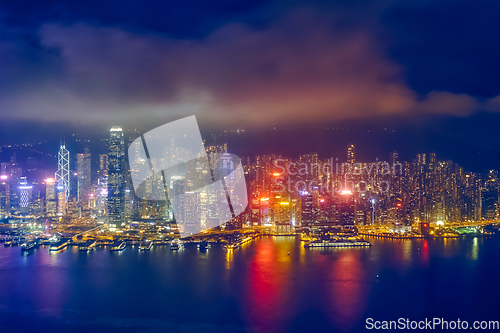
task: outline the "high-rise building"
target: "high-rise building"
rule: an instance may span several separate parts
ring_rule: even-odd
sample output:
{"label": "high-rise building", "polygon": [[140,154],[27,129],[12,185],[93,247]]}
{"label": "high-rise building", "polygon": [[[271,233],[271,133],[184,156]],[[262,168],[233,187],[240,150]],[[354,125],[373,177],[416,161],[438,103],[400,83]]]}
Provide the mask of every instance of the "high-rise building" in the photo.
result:
{"label": "high-rise building", "polygon": [[63,187],[65,192],[64,198],[66,203],[68,199],[70,194],[70,172],[69,151],[65,148],[65,144],[61,143],[60,148],[58,154],[58,168],[55,174],[55,177],[58,187]]}
{"label": "high-rise building", "polygon": [[436,153],[430,153],[429,162],[430,164],[434,165],[436,162]]}
{"label": "high-rise building", "polygon": [[301,194],[302,196],[302,209],[301,226],[304,227],[311,227],[314,222],[313,213],[313,196],[306,192]]}
{"label": "high-rise building", "polygon": [[100,154],[99,157],[99,169],[102,170],[107,170],[108,168],[108,155],[106,154]]}
{"label": "high-rise building", "polygon": [[10,211],[10,184],[9,175],[5,174],[1,174],[0,177],[0,213],[9,213]]}
{"label": "high-rise building", "polygon": [[88,201],[91,190],[91,156],[87,149],[87,153],[77,154],[77,182],[78,192],[77,199],[81,204],[88,205]]}
{"label": "high-rise building", "polygon": [[485,183],[482,189],[481,194],[482,219],[487,220],[498,220],[500,217],[500,183],[498,177],[498,172],[491,170],[488,175],[488,179]]}
{"label": "high-rise building", "polygon": [[354,194],[349,191],[342,191],[340,197],[340,223],[342,226],[351,225],[355,225],[355,201]]}
{"label": "high-rise building", "polygon": [[184,224],[185,232],[189,234],[195,234],[200,229],[201,221],[201,208],[200,193],[191,191],[192,192],[185,192],[185,205],[190,208],[184,210]]}
{"label": "high-rise building", "polygon": [[57,192],[57,198],[58,202],[57,209],[57,214],[61,216],[66,214],[67,202],[66,191],[65,186],[61,185],[56,186]]}
{"label": "high-rise building", "polygon": [[119,127],[114,126],[110,130],[108,161],[108,200],[107,202],[109,222],[111,228],[121,225],[123,219],[124,197],[123,199],[124,189],[124,141],[123,130]]}
{"label": "high-rise building", "polygon": [[103,177],[107,177],[108,169],[108,154],[100,154],[99,157],[99,168],[97,172],[97,175],[99,179]]}
{"label": "high-rise building", "polygon": [[46,189],[45,200],[46,198],[46,214],[49,216],[55,216],[57,212],[57,203],[56,188],[56,184],[55,179],[51,178],[47,178],[49,179],[45,179]]}
{"label": "high-rise building", "polygon": [[422,165],[425,165],[426,163],[426,154],[424,153],[420,154],[417,154],[417,162]]}
{"label": "high-rise building", "polygon": [[18,188],[19,190],[19,202],[20,212],[25,214],[29,212],[29,205],[31,200],[32,194],[32,186],[28,184],[26,177],[21,177]]}
{"label": "high-rise building", "polygon": [[354,144],[349,144],[347,148],[347,163],[351,163],[351,164],[355,163],[355,148]]}

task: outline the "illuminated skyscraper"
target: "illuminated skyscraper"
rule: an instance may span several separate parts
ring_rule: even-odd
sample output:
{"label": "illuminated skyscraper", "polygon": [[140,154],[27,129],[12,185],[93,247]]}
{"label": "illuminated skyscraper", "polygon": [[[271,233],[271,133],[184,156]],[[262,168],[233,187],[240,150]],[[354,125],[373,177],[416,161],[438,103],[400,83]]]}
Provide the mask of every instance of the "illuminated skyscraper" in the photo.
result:
{"label": "illuminated skyscraper", "polygon": [[104,177],[107,177],[108,167],[108,154],[100,154],[99,157],[99,168],[97,172],[98,179],[100,179]]}
{"label": "illuminated skyscraper", "polygon": [[185,200],[184,204],[190,209],[185,209],[184,214],[185,212],[184,221],[185,232],[190,234],[194,234],[200,229],[201,221],[201,207],[200,192],[185,192]]}
{"label": "illuminated skyscraper", "polygon": [[347,150],[347,163],[351,163],[351,164],[355,163],[355,148],[354,144],[349,144]]}
{"label": "illuminated skyscraper", "polygon": [[302,215],[301,219],[302,221],[301,226],[304,227],[311,227],[314,222],[313,213],[313,199],[312,195],[306,192],[305,193],[301,193],[302,197]]}
{"label": "illuminated skyscraper", "polygon": [[485,183],[483,189],[482,187],[481,196],[482,218],[485,220],[498,220],[500,217],[500,182],[498,178],[498,171],[491,170],[488,175],[488,179]]}
{"label": "illuminated skyscraper", "polygon": [[352,192],[347,190],[341,191],[340,200],[340,223],[342,226],[351,225],[355,225],[355,201],[354,196]]}
{"label": "illuminated skyscraper", "polygon": [[57,188],[57,198],[58,202],[57,209],[57,214],[61,216],[66,214],[67,203],[67,199],[66,194],[65,187],[61,185],[58,185]]}
{"label": "illuminated skyscraper", "polygon": [[123,197],[124,191],[124,181],[123,177],[124,171],[124,138],[122,128],[114,126],[110,130],[109,148],[108,157],[108,203],[107,201],[109,222],[111,227],[121,225],[123,212],[124,201]]}
{"label": "illuminated skyscraper", "polygon": [[32,186],[27,183],[26,177],[21,177],[18,188],[19,190],[19,200],[20,212],[25,214],[28,213],[29,209],[29,204],[31,200],[32,192]]}
{"label": "illuminated skyscraper", "polygon": [[46,214],[50,216],[55,216],[57,211],[57,198],[56,193],[55,180],[52,178],[47,178],[49,179],[45,179],[46,189],[46,196],[45,194],[46,202]]}
{"label": "illuminated skyscraper", "polygon": [[1,174],[0,177],[0,213],[9,213],[10,211],[10,185],[9,176],[5,174]]}
{"label": "illuminated skyscraper", "polygon": [[426,163],[426,154],[424,153],[420,154],[417,154],[417,160],[419,164],[421,164],[425,165]]}
{"label": "illuminated skyscraper", "polygon": [[88,152],[81,154],[77,154],[77,177],[78,195],[77,200],[85,205],[89,204],[88,203],[89,196],[91,189],[91,156]]}
{"label": "illuminated skyscraper", "polygon": [[430,153],[429,162],[430,164],[434,165],[436,162],[436,153]]}
{"label": "illuminated skyscraper", "polygon": [[70,170],[69,155],[69,151],[65,148],[65,144],[61,144],[60,149],[58,153],[58,168],[55,174],[55,177],[58,187],[63,187],[65,193],[64,197],[66,203],[70,193]]}

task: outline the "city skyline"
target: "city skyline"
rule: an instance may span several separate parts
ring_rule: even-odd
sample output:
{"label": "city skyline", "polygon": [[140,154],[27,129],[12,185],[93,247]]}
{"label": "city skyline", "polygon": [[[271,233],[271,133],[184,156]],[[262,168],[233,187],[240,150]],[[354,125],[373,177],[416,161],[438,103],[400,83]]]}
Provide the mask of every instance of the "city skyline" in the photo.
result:
{"label": "city skyline", "polygon": [[[241,157],[246,181],[249,206],[236,224],[240,227],[254,224],[272,226],[287,221],[294,227],[301,227],[302,221],[309,221],[304,224],[327,222],[342,225],[342,211],[338,196],[348,192],[352,195],[353,204],[351,221],[353,225],[383,224],[389,220],[408,226],[418,222],[435,223],[439,221],[450,223],[465,221],[498,220],[500,216],[500,189],[497,170],[490,170],[486,173],[480,174],[468,171],[452,161],[437,158],[435,153],[420,153],[411,161],[401,160],[397,151],[391,152],[386,158],[368,162],[357,154],[355,144],[347,144],[343,158],[334,157],[324,158],[313,152],[292,158],[277,154]],[[37,169],[37,160],[30,156],[25,163],[19,163],[14,153],[8,162],[2,162],[2,176],[10,183],[8,192],[2,191],[2,212],[9,214],[17,210],[18,217],[40,214],[44,215],[81,217],[86,214],[111,224],[115,228],[121,224],[144,219],[154,218],[167,221],[175,220],[171,207],[147,203],[148,184],[139,195],[132,188],[125,151],[126,145],[121,127],[111,127],[108,154],[98,154],[99,162],[97,170],[90,164],[92,153],[87,147],[82,154],[70,152],[61,144],[59,167],[52,175],[49,169]],[[267,211],[268,217],[256,217],[251,214],[256,198],[273,197],[273,192],[280,197],[265,203],[271,206],[276,202],[279,206]],[[179,194],[195,190],[196,186],[185,184],[184,172],[171,174],[170,189]],[[231,145],[224,144],[220,146],[205,146],[207,154],[231,152]],[[66,174],[71,188],[57,178],[59,174]],[[177,180],[183,178],[182,191],[175,190]],[[205,218],[202,212],[198,224],[206,225]],[[30,192],[29,197],[22,190],[29,186]],[[73,167],[63,171],[64,163]],[[28,165],[32,167],[24,172],[22,168]],[[285,221],[281,216],[286,208]],[[204,207],[199,196],[197,201]],[[28,210],[28,203],[34,205]]]}
{"label": "city skyline", "polygon": [[38,332],[65,333],[112,332],[301,333],[362,333],[373,329],[500,332],[500,19],[500,1],[492,0],[292,0],[104,0],[1,0],[0,11],[0,329],[2,333]]}

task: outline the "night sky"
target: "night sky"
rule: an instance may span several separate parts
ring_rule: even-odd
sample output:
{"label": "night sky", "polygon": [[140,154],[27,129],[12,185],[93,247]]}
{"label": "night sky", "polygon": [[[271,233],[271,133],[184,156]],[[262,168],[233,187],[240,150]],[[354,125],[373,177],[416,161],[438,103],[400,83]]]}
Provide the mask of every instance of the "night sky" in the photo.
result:
{"label": "night sky", "polygon": [[[478,169],[498,166],[500,145],[500,1],[275,1],[178,1],[174,2],[132,1],[2,1],[0,5],[0,139],[2,144],[51,138],[77,131],[90,136],[104,133],[112,124],[144,131],[181,117],[196,114],[203,132],[244,129],[250,134],[241,140],[243,153],[281,149],[287,152],[314,150],[337,145],[343,149],[346,142],[355,142],[368,159],[396,148],[410,155],[419,150],[434,150],[444,158],[453,158],[463,165]],[[269,137],[267,133],[275,127],[281,134]],[[345,134],[330,129],[347,127]],[[318,144],[319,140],[331,140],[329,145]]]}

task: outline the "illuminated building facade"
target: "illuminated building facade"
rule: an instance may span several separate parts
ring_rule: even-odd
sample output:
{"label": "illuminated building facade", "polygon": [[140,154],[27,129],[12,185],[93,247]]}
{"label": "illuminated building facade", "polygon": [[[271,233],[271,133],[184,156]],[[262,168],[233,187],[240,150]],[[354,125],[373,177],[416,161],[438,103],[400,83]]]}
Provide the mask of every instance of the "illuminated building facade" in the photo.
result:
{"label": "illuminated building facade", "polygon": [[313,213],[313,197],[310,193],[306,192],[304,192],[301,199],[302,205],[301,227],[310,227],[312,226],[314,222]]}
{"label": "illuminated building facade", "polygon": [[29,213],[29,208],[32,196],[32,191],[33,187],[32,186],[28,184],[26,177],[21,177],[18,188],[19,192],[19,206],[20,212],[21,214],[25,214]]}
{"label": "illuminated building facade", "polygon": [[9,213],[10,211],[10,179],[9,175],[2,173],[0,176],[0,213]]}
{"label": "illuminated building facade", "polygon": [[355,198],[353,193],[349,191],[345,190],[340,193],[340,225],[344,226],[349,225],[355,225]]}
{"label": "illuminated building facade", "polygon": [[123,130],[119,127],[114,126],[110,130],[108,157],[108,179],[107,183],[108,189],[107,207],[108,213],[108,222],[111,228],[115,228],[123,223],[124,199],[124,139]]}
{"label": "illuminated building facade", "polygon": [[58,154],[58,168],[55,174],[55,178],[58,186],[63,188],[65,192],[64,198],[66,203],[69,197],[70,193],[70,160],[69,151],[65,148],[65,144],[61,144]]}
{"label": "illuminated building facade", "polygon": [[77,154],[77,189],[78,187],[77,199],[79,203],[84,205],[88,205],[89,195],[91,192],[91,156],[87,149],[86,153]]}
{"label": "illuminated building facade", "polygon": [[354,144],[349,144],[347,148],[347,163],[353,164],[354,162],[355,164],[355,148]]}

